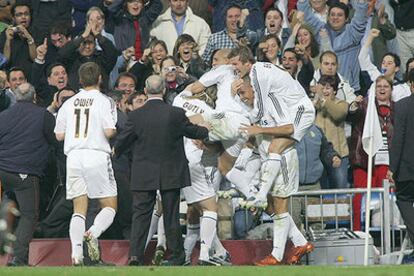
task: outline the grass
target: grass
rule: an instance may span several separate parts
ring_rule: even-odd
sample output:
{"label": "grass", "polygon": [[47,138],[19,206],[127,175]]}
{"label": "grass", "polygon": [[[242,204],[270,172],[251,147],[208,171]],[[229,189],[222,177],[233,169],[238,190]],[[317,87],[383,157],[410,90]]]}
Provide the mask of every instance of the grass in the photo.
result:
{"label": "grass", "polygon": [[247,276],[252,275],[256,276],[273,275],[292,275],[305,276],[309,275],[316,276],[332,275],[339,276],[356,276],[360,275],[367,276],[383,276],[394,275],[399,276],[410,275],[414,275],[414,265],[401,265],[399,266],[375,266],[365,267],[359,266],[347,267],[325,266],[297,266],[265,267],[242,266],[224,267],[123,267],[38,267],[0,268],[0,275],[16,275],[20,276],[25,275],[57,275],[61,276],[72,275],[83,276],[104,275],[112,275],[127,276],[131,275],[148,276],[157,276],[161,275],[172,276],[191,276],[195,275],[210,276]]}

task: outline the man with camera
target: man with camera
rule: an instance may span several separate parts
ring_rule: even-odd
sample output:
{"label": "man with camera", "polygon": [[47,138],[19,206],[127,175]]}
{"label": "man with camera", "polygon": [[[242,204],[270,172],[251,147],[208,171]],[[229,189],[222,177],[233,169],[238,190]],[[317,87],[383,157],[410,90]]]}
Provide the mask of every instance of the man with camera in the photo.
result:
{"label": "man with camera", "polygon": [[8,68],[19,66],[23,68],[26,75],[29,75],[31,71],[31,65],[36,56],[36,46],[33,38],[30,32],[31,30],[31,11],[29,5],[22,3],[17,3],[11,7],[11,12],[13,20],[13,26],[9,26],[0,36],[0,50],[9,61]]}

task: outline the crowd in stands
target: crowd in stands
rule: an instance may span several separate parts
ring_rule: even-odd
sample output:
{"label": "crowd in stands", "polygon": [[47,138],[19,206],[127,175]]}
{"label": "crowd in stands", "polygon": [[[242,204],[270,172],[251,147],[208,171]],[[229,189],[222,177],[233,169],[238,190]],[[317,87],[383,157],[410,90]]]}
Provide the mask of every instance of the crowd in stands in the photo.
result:
{"label": "crowd in stands", "polygon": [[[145,104],[146,97],[144,93],[145,79],[154,74],[162,76],[166,84],[165,102],[171,104],[176,96],[217,64],[228,63],[227,56],[218,50],[235,48],[242,45],[250,47],[257,60],[269,62],[288,71],[303,87],[315,105],[316,119],[308,134],[297,144],[300,172],[300,189],[322,189],[366,187],[368,157],[362,147],[362,135],[369,96],[375,96],[385,146],[375,158],[373,185],[380,186],[387,173],[389,162],[389,148],[393,135],[394,103],[411,94],[408,76],[414,65],[414,0],[210,0],[0,0],[0,113],[16,103],[15,90],[22,84],[28,82],[36,89],[36,103],[55,115],[64,102],[79,90],[78,70],[82,64],[93,60],[100,66],[103,78],[101,91],[116,102],[118,110],[118,131],[124,127],[129,112]],[[39,224],[36,235],[40,237],[67,237],[72,208],[71,202],[65,200],[65,158],[61,145],[49,148],[48,165],[41,174],[41,199]],[[108,238],[129,238],[131,218],[131,196],[128,191],[130,175],[131,152],[127,152],[112,161],[118,188],[118,212],[114,225],[105,233]],[[354,199],[354,229],[361,230],[360,219],[361,196]],[[244,238],[247,229],[254,224],[252,219],[247,227],[235,219],[237,238]],[[214,107],[214,87],[209,87],[208,99]]]}

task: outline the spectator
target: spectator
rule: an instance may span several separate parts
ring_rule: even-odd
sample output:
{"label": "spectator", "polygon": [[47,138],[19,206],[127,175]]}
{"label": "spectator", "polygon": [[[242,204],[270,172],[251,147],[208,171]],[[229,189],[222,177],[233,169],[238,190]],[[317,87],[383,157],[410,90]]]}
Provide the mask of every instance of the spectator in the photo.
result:
{"label": "spectator", "polygon": [[150,41],[150,42],[147,48],[144,52],[141,58],[131,67],[129,71],[136,77],[137,81],[136,89],[142,91],[145,85],[145,81],[150,75],[157,74],[161,73],[160,65],[162,60],[168,55],[167,47],[164,41],[155,39]]}
{"label": "spectator", "polygon": [[[369,34],[364,45],[361,49],[359,56],[359,62],[362,70],[367,71],[372,81],[375,81],[379,76],[383,75],[390,80],[393,81],[392,98],[393,101],[396,102],[403,98],[412,95],[409,86],[405,83],[402,82],[397,79],[397,72],[399,72],[401,63],[399,56],[393,53],[388,52],[383,56],[380,67],[381,69],[381,73],[377,68],[370,60],[368,52],[371,46],[374,39],[379,37],[380,31],[377,29],[372,29]],[[369,95],[373,94],[375,90],[375,84],[372,84],[369,90]]]}
{"label": "spectator", "polygon": [[23,68],[25,75],[29,76],[31,72],[31,65],[36,56],[36,46],[33,38],[31,34],[31,10],[29,5],[23,2],[21,3],[17,3],[12,6],[11,12],[13,19],[13,26],[9,26],[4,32],[0,34],[0,50],[9,61],[8,68],[15,67],[17,66]]}
{"label": "spectator", "polygon": [[338,67],[338,57],[334,52],[330,51],[326,51],[321,54],[320,59],[320,66],[319,70],[315,70],[312,82],[311,81],[310,88],[311,93],[310,95],[311,99],[315,93],[320,93],[322,88],[322,87],[317,85],[318,82],[322,74],[323,75],[334,76],[339,82],[338,88],[336,96],[339,100],[344,100],[350,104],[355,100],[356,96],[353,89],[350,85],[348,81],[337,71]]}
{"label": "spectator", "polygon": [[[75,89],[79,88],[78,70],[83,63],[92,61],[97,63],[101,67],[103,79],[102,84],[104,88],[108,88],[109,75],[115,64],[118,56],[118,52],[113,44],[101,34],[98,24],[88,24],[82,35],[67,43],[64,47],[59,50],[59,56],[66,68],[69,76],[69,85]],[[95,38],[102,49],[102,51],[97,51],[96,47]]]}
{"label": "spectator", "polygon": [[325,0],[309,0],[310,6],[312,7],[312,11],[317,18],[321,21],[325,23],[327,23],[328,12],[328,8],[327,1]]}
{"label": "spectator", "polygon": [[278,37],[274,34],[271,34],[264,36],[258,46],[256,55],[258,61],[267,62],[269,62],[275,65],[281,65],[280,59],[281,53],[281,43]]}
{"label": "spectator", "polygon": [[5,111],[0,114],[0,180],[5,191],[14,192],[19,207],[20,217],[15,233],[17,238],[13,245],[14,249],[14,258],[7,264],[10,266],[19,266],[28,265],[29,242],[32,238],[39,211],[39,177],[43,175],[46,166],[48,149],[49,145],[55,144],[55,139],[53,134],[53,130],[55,122],[53,116],[43,108],[39,107],[33,104],[35,91],[33,86],[27,83],[18,86],[15,90],[17,102],[14,106]]}
{"label": "spectator", "polygon": [[72,20],[73,24],[72,33],[73,37],[75,37],[79,35],[84,29],[86,25],[86,14],[89,9],[94,6],[99,6],[99,4],[103,1],[99,0],[70,0],[72,5],[73,10],[72,11]]}
{"label": "spectator", "polygon": [[322,129],[328,140],[332,143],[335,150],[341,158],[341,165],[336,168],[330,164],[326,167],[327,176],[323,178],[321,184],[322,188],[349,188],[347,175],[349,163],[349,151],[345,134],[345,119],[347,115],[349,104],[345,101],[335,97],[338,87],[338,81],[335,77],[322,75],[318,83],[322,86],[322,90],[315,95],[314,102],[317,113],[315,121],[315,124]]}
{"label": "spectator", "polygon": [[237,35],[237,25],[241,15],[241,7],[235,4],[232,4],[227,8],[226,13],[226,27],[224,30],[214,33],[209,37],[206,48],[201,58],[207,63],[209,62],[214,51],[218,49],[227,48],[232,48],[236,47]]}
{"label": "spectator", "polygon": [[172,105],[174,98],[190,84],[196,80],[192,77],[186,74],[183,68],[176,65],[175,59],[171,56],[166,56],[161,62],[161,75],[166,83],[166,90],[163,97],[165,103]]}
{"label": "spectator", "polygon": [[[36,100],[37,104],[41,106],[46,107],[52,103],[54,94],[59,90],[67,86],[68,82],[68,77],[65,66],[60,63],[54,63],[46,67],[45,59],[47,55],[48,49],[47,43],[47,39],[45,39],[43,44],[36,48],[37,56],[32,66],[31,82],[34,86],[36,90]],[[46,75],[47,79],[43,76]]]}
{"label": "spectator", "polygon": [[122,92],[122,98],[118,103],[118,109],[125,113],[127,112],[127,101],[130,95],[132,95],[136,90],[136,78],[132,73],[128,72],[124,72],[120,74],[115,82],[114,89],[114,91],[117,91]]}
{"label": "spectator", "polygon": [[[382,187],[382,182],[386,177],[389,165],[389,146],[391,143],[394,131],[393,127],[394,103],[392,100],[393,85],[391,80],[384,76],[379,76],[375,82],[375,94],[369,95],[376,97],[375,102],[382,133],[384,145],[375,156],[373,170],[372,187]],[[350,154],[351,164],[353,171],[353,176],[354,188],[367,188],[367,177],[368,157],[363,148],[362,140],[365,118],[367,112],[368,98],[363,99],[362,96],[358,96],[355,102],[350,105],[349,119],[352,123],[352,133],[350,146],[351,150]],[[355,230],[361,230],[361,204],[362,194],[356,194],[353,199],[353,224]]]}
{"label": "spectator", "polygon": [[322,28],[326,29],[331,40],[332,48],[338,57],[339,68],[338,71],[342,75],[349,81],[352,88],[356,91],[360,91],[359,76],[360,70],[357,59],[360,48],[360,43],[364,35],[367,21],[367,11],[368,7],[367,0],[363,0],[354,2],[355,14],[349,23],[347,23],[349,18],[349,7],[341,2],[333,2],[329,7],[328,20],[327,24],[317,18],[314,14],[307,0],[299,0],[297,5],[299,10],[304,12],[305,16],[305,22],[311,26],[317,36],[319,36],[319,32]]}
{"label": "spectator", "polygon": [[312,81],[314,73],[314,68],[312,63],[310,60],[308,55],[304,54],[300,54],[293,48],[288,48],[284,50],[282,61],[283,66],[291,75],[295,79],[300,83],[309,96],[310,94],[310,82]]}
{"label": "spectator", "polygon": [[394,11],[394,20],[395,26],[397,30],[397,39],[400,58],[401,56],[402,65],[401,69],[405,72],[405,67],[406,61],[414,55],[414,19],[414,1],[406,1],[390,0],[390,4]]}
{"label": "spectator", "polygon": [[261,9],[263,5],[263,1],[261,0],[258,1],[254,0],[239,1],[229,0],[208,0],[209,4],[213,9],[213,33],[219,32],[223,30],[227,27],[228,29],[227,23],[223,20],[227,15],[227,11],[228,7],[234,4],[239,5],[241,9],[245,9],[249,10],[252,15],[248,18],[247,25],[248,29],[254,30],[263,29],[263,24],[264,20],[263,17],[263,13]]}
{"label": "spectator", "polygon": [[[246,22],[243,18],[238,26],[237,33],[237,38],[239,39],[244,37],[249,41],[250,47],[254,50],[257,46],[262,38],[266,35],[271,34],[275,34],[279,39],[284,46],[289,36],[289,29],[282,29],[283,23],[283,19],[284,17],[282,12],[277,8],[270,8],[265,15],[265,28],[259,29],[248,29],[246,25],[241,23]],[[245,17],[246,15],[242,16]]]}
{"label": "spectator", "polygon": [[[53,63],[58,62],[58,51],[68,43],[71,39],[71,25],[65,25],[61,23],[57,23],[52,25],[50,29],[50,34],[47,40],[47,53],[44,61],[46,67]],[[43,43],[44,41],[40,42]]]}
{"label": "spectator", "polygon": [[8,0],[1,0],[0,3],[0,33],[4,31],[7,27],[9,23],[10,25],[12,21],[11,11],[11,8],[15,1],[13,0],[12,1]]}
{"label": "spectator", "polygon": [[178,37],[183,34],[187,34],[191,35],[199,46],[200,56],[204,51],[208,39],[211,34],[210,28],[206,22],[201,18],[195,15],[188,5],[188,0],[169,0],[169,8],[162,14],[161,14],[153,24],[153,27],[150,33],[151,35],[156,37],[165,41],[167,46],[168,52],[172,54],[175,43]]}
{"label": "spectator", "polygon": [[143,92],[135,92],[129,96],[127,102],[127,106],[129,111],[133,111],[143,106],[146,102],[148,98],[146,94]]}
{"label": "spectator", "polygon": [[207,66],[198,54],[198,46],[194,39],[191,35],[183,34],[178,37],[173,50],[173,55],[179,66],[183,67],[187,74],[191,75],[198,79],[207,71]]}
{"label": "spectator", "polygon": [[72,22],[72,5],[70,0],[51,1],[37,0],[31,0],[32,17],[33,19],[32,21],[34,29],[34,34],[33,36],[37,45],[41,44],[43,42],[44,38],[48,36],[49,29],[52,24],[68,25],[70,26]]}
{"label": "spectator", "polygon": [[24,72],[22,68],[16,67],[12,67],[7,73],[7,80],[9,84],[10,87],[7,89],[6,94],[9,96],[10,100],[10,106],[14,105],[16,103],[16,99],[14,91],[16,90],[18,86],[22,84],[27,82],[27,79]]}
{"label": "spectator", "polygon": [[11,103],[11,99],[12,95],[9,95],[9,93],[6,87],[6,78],[4,75],[0,75],[0,112],[4,111],[5,110],[9,107]]}
{"label": "spectator", "polygon": [[135,60],[139,60],[142,56],[144,50],[150,39],[150,31],[151,25],[161,13],[162,7],[160,0],[152,0],[148,2],[148,5],[144,6],[144,0],[126,0],[124,3],[123,8],[113,15],[115,44],[118,50],[122,51],[130,47],[134,47],[135,53]]}

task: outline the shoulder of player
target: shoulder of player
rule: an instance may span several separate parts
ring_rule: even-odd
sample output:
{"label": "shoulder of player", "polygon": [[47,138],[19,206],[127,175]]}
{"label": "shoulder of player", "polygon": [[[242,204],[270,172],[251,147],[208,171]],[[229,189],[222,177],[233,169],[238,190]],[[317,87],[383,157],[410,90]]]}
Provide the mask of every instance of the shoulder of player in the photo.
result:
{"label": "shoulder of player", "polygon": [[260,67],[268,69],[275,68],[279,69],[283,71],[288,72],[286,69],[278,65],[273,64],[269,62],[257,62],[252,66],[255,67]]}

